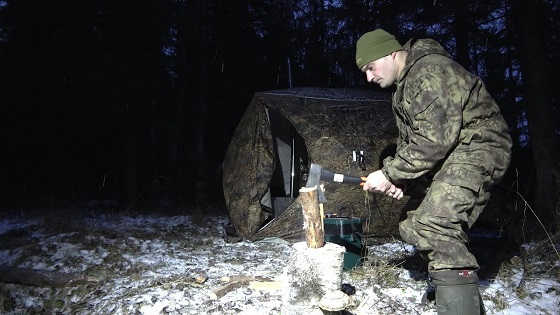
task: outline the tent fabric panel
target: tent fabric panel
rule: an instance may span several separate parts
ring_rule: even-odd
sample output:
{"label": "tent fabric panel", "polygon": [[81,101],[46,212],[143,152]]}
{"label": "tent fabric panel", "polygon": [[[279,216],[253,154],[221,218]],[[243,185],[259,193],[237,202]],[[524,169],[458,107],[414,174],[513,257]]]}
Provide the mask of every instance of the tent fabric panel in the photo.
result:
{"label": "tent fabric panel", "polygon": [[265,219],[260,203],[261,199],[267,191],[274,168],[274,157],[272,137],[267,116],[263,106],[258,99],[254,99],[247,109],[235,131],[227,151],[223,165],[224,170],[223,177],[223,185],[224,195],[231,221],[240,235],[247,238],[260,228]]}

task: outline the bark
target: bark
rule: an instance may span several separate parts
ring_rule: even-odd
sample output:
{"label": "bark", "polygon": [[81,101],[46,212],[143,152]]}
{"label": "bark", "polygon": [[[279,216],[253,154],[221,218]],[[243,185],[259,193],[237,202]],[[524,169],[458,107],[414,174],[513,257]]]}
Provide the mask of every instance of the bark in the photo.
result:
{"label": "bark", "polygon": [[304,227],[306,238],[306,243],[309,248],[321,248],[324,244],[324,232],[322,211],[321,211],[318,200],[317,186],[310,188],[304,187],[299,190],[300,196],[299,200],[303,209]]}

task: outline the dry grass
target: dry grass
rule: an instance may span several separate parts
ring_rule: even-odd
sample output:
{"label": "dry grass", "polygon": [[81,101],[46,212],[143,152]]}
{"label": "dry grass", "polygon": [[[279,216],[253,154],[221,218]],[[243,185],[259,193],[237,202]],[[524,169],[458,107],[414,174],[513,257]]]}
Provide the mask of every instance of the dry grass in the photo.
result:
{"label": "dry grass", "polygon": [[371,256],[364,259],[363,264],[355,268],[350,271],[350,278],[358,280],[368,279],[368,281],[372,281],[372,284],[376,284],[382,287],[394,287],[398,286],[401,269],[398,265],[392,264],[386,260]]}
{"label": "dry grass", "polygon": [[493,302],[495,311],[502,311],[509,307],[509,303],[508,303],[507,299],[502,292],[496,292],[496,294],[490,296],[486,295],[484,297],[485,300],[489,300]]}

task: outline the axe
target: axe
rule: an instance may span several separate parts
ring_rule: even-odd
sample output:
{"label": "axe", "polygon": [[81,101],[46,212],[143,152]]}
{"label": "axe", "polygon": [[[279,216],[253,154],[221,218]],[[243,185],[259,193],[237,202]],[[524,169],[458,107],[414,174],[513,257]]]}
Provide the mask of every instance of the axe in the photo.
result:
{"label": "axe", "polygon": [[[319,186],[321,181],[336,183],[357,184],[363,185],[366,181],[366,177],[357,177],[333,172],[320,166],[319,164],[311,163],[310,169],[305,187],[309,187]],[[322,189],[318,187],[318,195],[319,203],[326,203],[326,198]]]}

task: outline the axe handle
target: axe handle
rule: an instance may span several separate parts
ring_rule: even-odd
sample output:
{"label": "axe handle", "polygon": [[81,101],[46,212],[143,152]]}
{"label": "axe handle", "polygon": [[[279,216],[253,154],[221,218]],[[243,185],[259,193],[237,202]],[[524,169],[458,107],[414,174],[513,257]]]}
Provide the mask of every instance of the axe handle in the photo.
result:
{"label": "axe handle", "polygon": [[350,183],[361,184],[366,181],[366,178],[364,177],[359,177],[349,176],[345,175],[343,181],[345,183]]}
{"label": "axe handle", "polygon": [[358,184],[363,185],[367,178],[365,177],[360,177],[350,176],[345,174],[335,173],[329,170],[322,168],[318,165],[312,163],[310,171],[310,174],[315,172],[316,173],[320,172],[320,180],[330,182],[334,182],[352,184]]}

